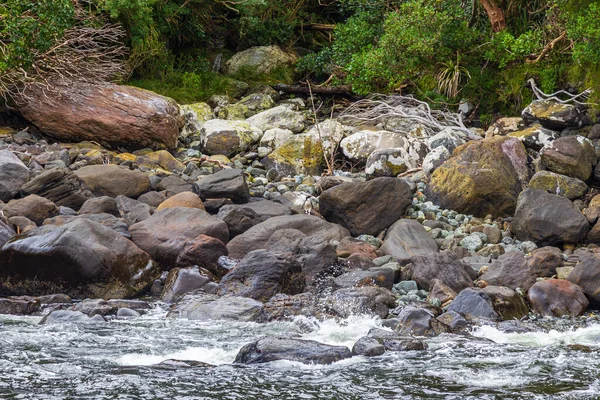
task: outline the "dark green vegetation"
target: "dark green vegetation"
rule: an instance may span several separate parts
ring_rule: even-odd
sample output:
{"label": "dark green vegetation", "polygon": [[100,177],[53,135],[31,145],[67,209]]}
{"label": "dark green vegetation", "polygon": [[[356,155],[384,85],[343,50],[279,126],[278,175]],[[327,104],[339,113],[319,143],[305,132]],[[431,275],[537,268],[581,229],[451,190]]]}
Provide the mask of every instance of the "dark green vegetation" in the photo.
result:
{"label": "dark green vegetation", "polygon": [[[475,105],[484,121],[495,113],[514,114],[531,100],[531,92],[525,82],[533,77],[543,91],[597,89],[600,81],[600,0],[224,0],[5,0],[0,6],[0,39],[3,51],[0,55],[0,70],[5,77],[0,81],[6,88],[57,67],[43,59],[65,44],[64,38],[74,27],[100,29],[108,22],[120,24],[122,44],[128,48],[127,54],[116,52],[127,65],[103,74],[106,78],[118,79],[171,96],[181,102],[204,100],[214,93],[232,92],[233,78],[252,84],[311,79],[315,82],[328,81],[333,84],[349,84],[357,94],[395,91],[414,94],[421,98],[453,105],[465,98]],[[280,71],[268,77],[258,77],[250,71],[227,78],[217,73],[219,62],[236,52],[252,46],[274,44],[302,55],[294,71]],[[114,50],[116,43],[101,35],[97,40],[100,44]]]}

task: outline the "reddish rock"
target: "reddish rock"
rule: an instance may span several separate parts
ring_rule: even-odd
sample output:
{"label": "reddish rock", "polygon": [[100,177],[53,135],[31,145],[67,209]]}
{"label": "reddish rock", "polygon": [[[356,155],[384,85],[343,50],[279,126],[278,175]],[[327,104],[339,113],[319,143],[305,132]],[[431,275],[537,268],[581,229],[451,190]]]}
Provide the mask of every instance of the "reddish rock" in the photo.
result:
{"label": "reddish rock", "polygon": [[179,109],[175,101],[152,92],[134,87],[109,84],[93,85],[76,91],[70,87],[59,88],[60,96],[53,97],[52,104],[47,103],[44,96],[32,94],[32,100],[17,108],[23,117],[45,134],[61,141],[68,142],[95,141],[107,147],[115,148],[119,146],[130,148],[175,148],[182,119],[179,115]]}
{"label": "reddish rock", "polygon": [[531,287],[528,293],[528,298],[534,311],[544,316],[551,316],[560,317],[565,315],[572,316],[578,316],[588,307],[589,303],[581,287],[566,280],[553,279],[549,279],[538,282]]}
{"label": "reddish rock", "polygon": [[374,259],[378,257],[376,252],[373,246],[361,240],[355,239],[349,236],[342,239],[336,248],[337,254],[340,257],[346,258],[352,255],[358,254],[363,255],[371,259]]}

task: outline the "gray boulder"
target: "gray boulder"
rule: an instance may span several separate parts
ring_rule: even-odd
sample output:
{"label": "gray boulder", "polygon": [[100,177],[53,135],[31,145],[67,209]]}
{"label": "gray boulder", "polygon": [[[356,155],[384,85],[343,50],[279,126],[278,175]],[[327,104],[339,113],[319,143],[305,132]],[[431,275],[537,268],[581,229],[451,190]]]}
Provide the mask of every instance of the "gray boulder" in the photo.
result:
{"label": "gray boulder", "polygon": [[94,195],[88,190],[80,179],[69,168],[56,168],[43,172],[25,184],[21,186],[20,191],[23,197],[34,193],[53,202],[58,206],[62,206],[72,208],[77,211],[84,202]]}
{"label": "gray boulder", "polygon": [[195,190],[202,200],[209,198],[229,198],[235,203],[247,203],[249,199],[249,190],[242,170],[234,169],[225,169],[211,175],[206,176],[202,178],[194,184]]}
{"label": "gray boulder", "polygon": [[335,346],[323,344],[315,341],[295,339],[288,339],[272,337],[268,337],[246,345],[239,352],[235,359],[235,363],[248,364],[253,364],[284,360],[300,362],[308,364],[328,364],[348,358],[352,357],[352,353],[346,346]]}
{"label": "gray boulder", "polygon": [[364,182],[344,183],[333,187],[323,192],[319,197],[319,211],[328,221],[336,223],[348,228],[353,236],[364,234],[376,235],[402,217],[405,210],[412,202],[412,191],[407,183],[399,179],[383,177]]}
{"label": "gray boulder", "polygon": [[226,205],[220,208],[217,217],[223,220],[227,224],[231,238],[243,233],[252,227],[273,217],[287,215],[292,215],[291,208],[282,204],[267,200],[257,201],[241,205]]}
{"label": "gray boulder", "polygon": [[21,186],[26,183],[29,178],[30,173],[28,168],[24,165],[22,161],[9,150],[0,150],[0,201],[8,202],[17,195]]}
{"label": "gray boulder", "polygon": [[228,296],[220,296],[212,294],[203,293],[186,295],[174,305],[168,315],[169,318],[183,318],[193,320],[206,321],[219,320],[254,321],[258,318],[263,306],[261,302],[246,297]]}
{"label": "gray boulder", "polygon": [[417,256],[423,256],[438,252],[438,246],[436,242],[420,223],[414,220],[404,219],[400,219],[392,225],[388,231],[384,242],[380,249],[384,254],[394,256],[403,266]]}

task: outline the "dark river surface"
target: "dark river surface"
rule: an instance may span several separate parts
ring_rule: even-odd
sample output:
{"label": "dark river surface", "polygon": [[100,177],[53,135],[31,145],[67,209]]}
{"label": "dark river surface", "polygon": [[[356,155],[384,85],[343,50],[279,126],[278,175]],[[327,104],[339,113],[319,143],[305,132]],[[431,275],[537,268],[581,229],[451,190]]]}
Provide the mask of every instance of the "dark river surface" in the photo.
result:
{"label": "dark river surface", "polygon": [[[364,399],[600,399],[600,324],[593,322],[575,329],[566,321],[560,321],[556,329],[526,334],[502,333],[492,326],[475,329],[472,339],[450,334],[427,340],[429,350],[385,354],[374,358],[355,357],[327,366],[306,365],[293,362],[278,362],[249,366],[232,365],[238,350],[245,344],[266,335],[294,336],[349,347],[372,328],[382,326],[377,318],[356,316],[342,321],[327,320],[322,322],[301,318],[288,322],[261,324],[224,321],[202,322],[165,318],[166,311],[158,307],[146,315],[136,319],[114,320],[106,323],[38,325],[40,317],[0,316],[0,399],[7,399]],[[165,365],[160,363],[169,359],[198,361],[214,365],[210,367],[185,364]]]}

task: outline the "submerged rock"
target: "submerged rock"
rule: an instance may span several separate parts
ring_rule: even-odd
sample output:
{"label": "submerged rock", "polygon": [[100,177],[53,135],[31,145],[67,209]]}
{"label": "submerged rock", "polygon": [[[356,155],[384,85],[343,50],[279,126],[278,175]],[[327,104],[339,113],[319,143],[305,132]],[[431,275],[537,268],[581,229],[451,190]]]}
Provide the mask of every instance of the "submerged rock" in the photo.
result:
{"label": "submerged rock", "polygon": [[288,339],[273,337],[268,337],[246,345],[239,351],[234,363],[249,364],[263,363],[282,360],[294,361],[309,364],[328,364],[348,358],[352,357],[352,353],[346,346],[335,346],[323,344],[312,340]]}

